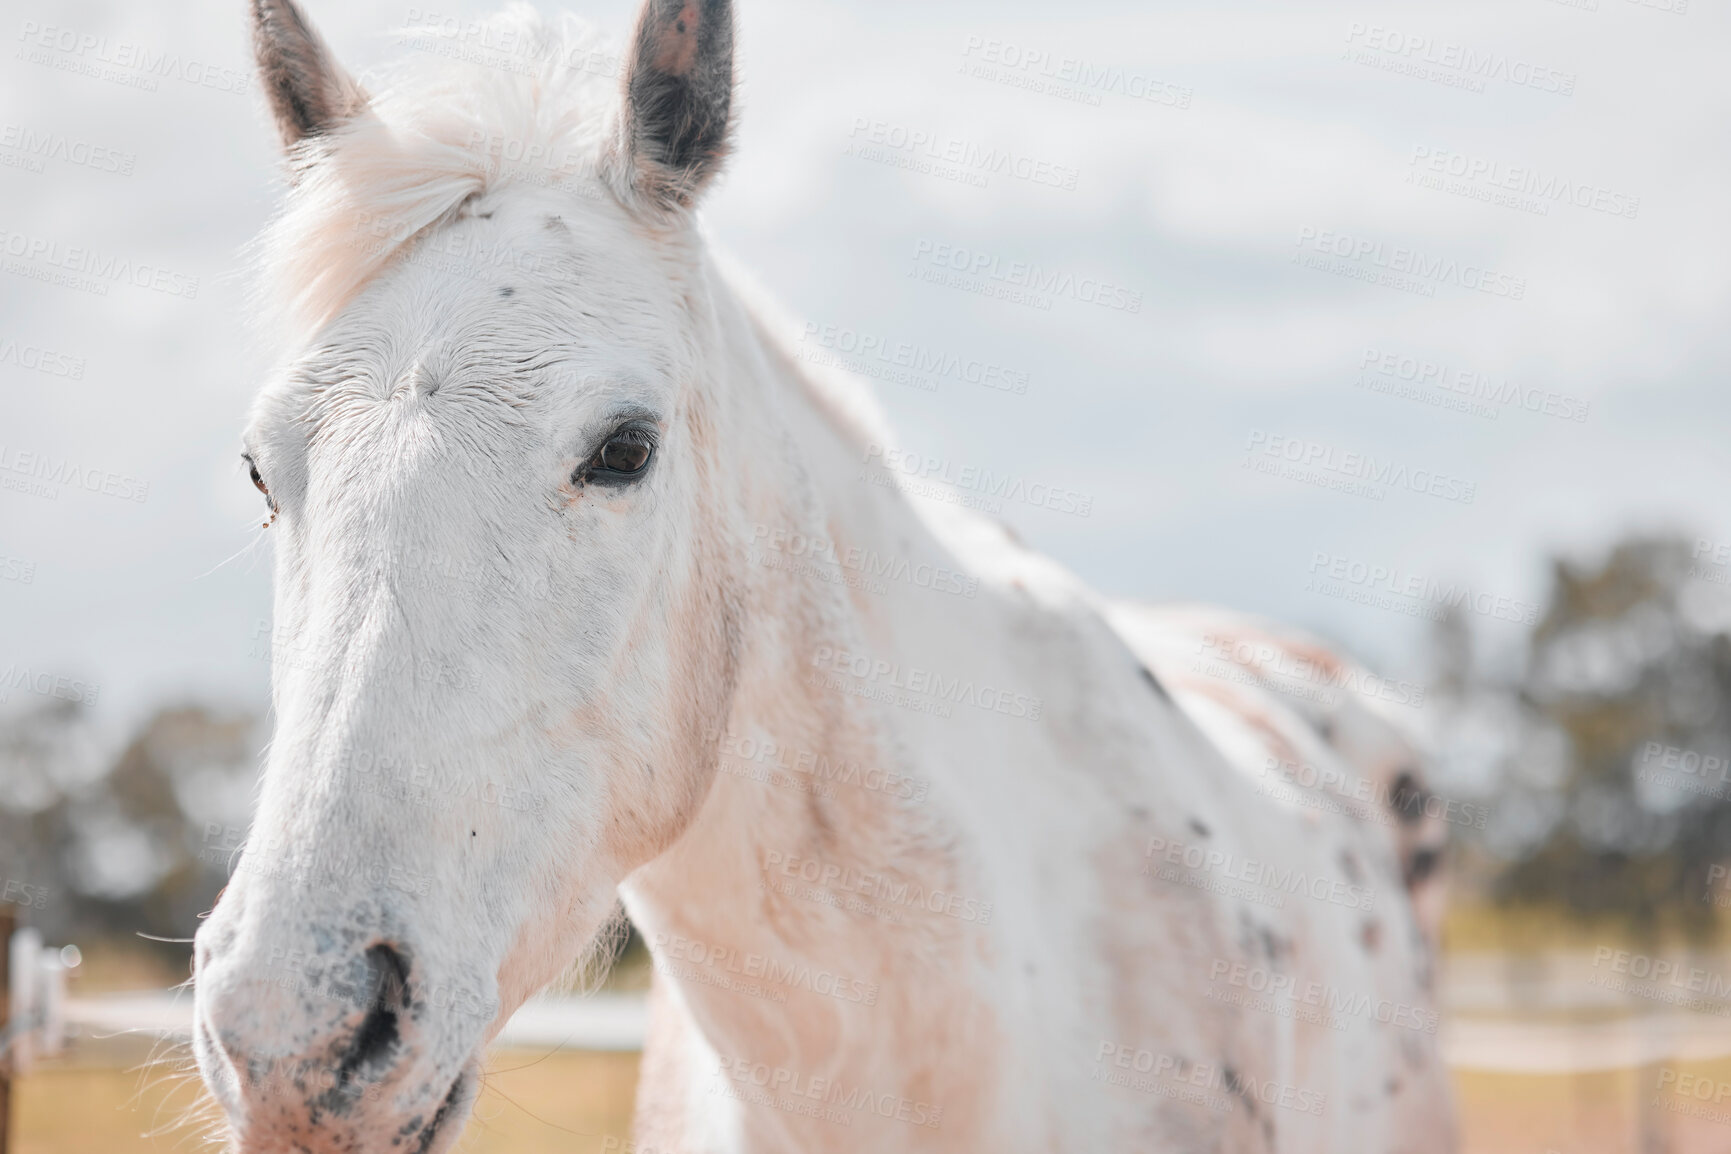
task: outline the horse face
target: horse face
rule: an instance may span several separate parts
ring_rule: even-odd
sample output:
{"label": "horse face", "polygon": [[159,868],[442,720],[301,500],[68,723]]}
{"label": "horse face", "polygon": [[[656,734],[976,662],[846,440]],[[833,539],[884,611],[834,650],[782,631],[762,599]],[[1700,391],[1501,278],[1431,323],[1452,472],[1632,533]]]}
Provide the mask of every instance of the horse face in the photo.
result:
{"label": "horse face", "polygon": [[[669,180],[669,158],[631,103],[644,68],[695,67],[715,37],[682,56],[660,42],[729,15],[719,4],[660,12],[652,3],[640,26],[610,179],[598,176],[585,199],[516,182],[471,189],[343,303],[261,395],[245,438],[247,464],[269,507],[276,564],[272,691],[276,722],[252,833],[229,886],[197,936],[195,1053],[242,1150],[447,1149],[477,1086],[480,1049],[515,1008],[601,936],[614,910],[616,883],[675,839],[704,799],[714,758],[704,755],[731,695],[738,610],[717,527],[728,522],[706,353],[713,346],[700,261],[683,205],[704,173]],[[328,55],[291,5],[258,4],[260,68],[301,89],[291,101],[273,92],[284,134],[318,133],[327,115],[357,116],[358,86],[329,74]],[[336,129],[326,164],[369,142]]]}

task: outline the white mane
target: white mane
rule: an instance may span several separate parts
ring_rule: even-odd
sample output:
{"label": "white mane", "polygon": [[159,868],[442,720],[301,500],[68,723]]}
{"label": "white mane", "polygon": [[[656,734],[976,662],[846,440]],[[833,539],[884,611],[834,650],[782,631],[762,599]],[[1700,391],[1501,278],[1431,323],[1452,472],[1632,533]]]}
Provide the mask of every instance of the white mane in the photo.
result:
{"label": "white mane", "polygon": [[549,21],[521,2],[480,22],[408,30],[399,42],[418,50],[366,83],[371,93],[365,111],[332,132],[310,137],[297,148],[290,164],[294,180],[284,208],[260,239],[267,309],[290,335],[305,338],[325,324],[419,235],[449,217],[465,202],[516,182],[558,187],[590,200],[609,195],[600,173],[617,124],[618,58],[586,23],[567,13]]}

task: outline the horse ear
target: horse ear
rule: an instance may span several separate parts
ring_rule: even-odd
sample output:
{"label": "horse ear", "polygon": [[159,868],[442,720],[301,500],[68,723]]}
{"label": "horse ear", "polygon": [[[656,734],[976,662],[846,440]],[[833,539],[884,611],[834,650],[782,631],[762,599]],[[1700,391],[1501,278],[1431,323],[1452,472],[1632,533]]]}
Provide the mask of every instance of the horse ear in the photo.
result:
{"label": "horse ear", "polygon": [[624,106],[621,144],[630,182],[651,204],[670,209],[689,207],[723,163],[729,144],[733,81],[733,15],[730,0],[644,0],[624,76]]}
{"label": "horse ear", "polygon": [[286,151],[303,140],[330,131],[359,112],[366,102],[365,93],[335,60],[329,49],[293,0],[252,0],[252,32],[255,61]]}

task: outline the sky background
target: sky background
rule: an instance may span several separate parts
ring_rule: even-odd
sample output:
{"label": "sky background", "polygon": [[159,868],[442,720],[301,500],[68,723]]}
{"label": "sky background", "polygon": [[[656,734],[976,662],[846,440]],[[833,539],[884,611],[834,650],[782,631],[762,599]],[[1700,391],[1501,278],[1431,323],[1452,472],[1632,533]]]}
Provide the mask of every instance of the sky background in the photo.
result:
{"label": "sky background", "polygon": [[[1200,0],[1060,5],[739,0],[741,112],[736,160],[704,206],[708,230],[782,302],[796,347],[808,322],[985,362],[1027,379],[1021,395],[938,375],[935,390],[877,384],[902,448],[1076,490],[1092,499],[1087,517],[1011,502],[999,514],[1025,538],[1112,595],[1210,600],[1316,629],[1393,674],[1423,671],[1425,622],[1307,588],[1319,553],[1540,604],[1553,553],[1591,558],[1624,533],[1664,529],[1731,543],[1728,214],[1731,20],[1721,6],[1666,0],[1306,3]],[[116,722],[188,698],[259,709],[267,698],[270,553],[257,543],[261,501],[238,464],[239,430],[264,368],[245,322],[246,248],[279,196],[276,142],[257,90],[232,91],[249,62],[242,0],[22,3],[0,18],[0,245],[0,481],[26,452],[70,461],[144,500],[68,487],[0,488],[0,667],[97,683],[101,711]],[[1112,283],[1141,300],[1134,313],[1060,296],[1038,309],[911,278],[917,253],[944,245]],[[1375,500],[1245,468],[1248,446],[1276,437],[1440,473],[1473,488],[1470,504],[1394,487]],[[1495,419],[1432,404],[1450,395],[1423,381],[1396,397],[1358,387],[1368,349],[1431,361],[1587,413],[1581,421],[1487,401]],[[406,50],[397,31],[436,14],[470,18],[493,5],[313,1],[307,7],[344,61],[360,74]],[[992,172],[981,186],[859,155],[875,133],[1017,154],[1057,183]],[[1496,270],[1520,300],[1421,277],[1424,294],[1340,274],[1375,269],[1372,256],[1320,268],[1319,241]],[[157,268],[196,297],[115,283],[103,295],[33,279],[42,246],[81,247]],[[1520,205],[1489,203],[1486,178],[1426,188],[1424,158],[1449,156],[1565,182],[1588,206],[1531,195]],[[1109,78],[1073,99],[1027,89],[1026,53],[1082,62]],[[1474,615],[1487,651],[1514,654],[1523,628]],[[618,38],[635,5],[609,0],[577,8]],[[1453,65],[1466,54],[1503,61],[1501,76],[1477,82]],[[166,75],[127,65],[141,49],[181,59]]]}

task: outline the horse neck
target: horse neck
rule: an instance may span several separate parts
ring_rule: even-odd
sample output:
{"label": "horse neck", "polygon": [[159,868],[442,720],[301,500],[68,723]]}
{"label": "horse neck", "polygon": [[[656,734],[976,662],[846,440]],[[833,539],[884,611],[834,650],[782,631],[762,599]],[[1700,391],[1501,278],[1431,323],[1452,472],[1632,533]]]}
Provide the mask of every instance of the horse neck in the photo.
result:
{"label": "horse neck", "polygon": [[[847,587],[860,574],[832,559],[864,554],[920,559],[943,552],[899,493],[860,480],[870,439],[849,427],[729,295],[721,310],[738,309],[726,402],[754,409],[729,422],[741,436],[762,435],[754,455],[775,465],[744,497],[748,621],[736,696],[719,743],[719,770],[699,815],[676,844],[627,880],[621,890],[656,959],[657,983],[674,989],[709,1046],[722,1060],[762,1062],[805,1076],[837,1073],[836,1040],[849,1038],[847,1074],[887,1091],[916,1082],[929,1094],[942,1077],[922,1066],[943,1048],[921,1042],[932,1031],[984,1030],[967,984],[968,956],[990,920],[974,903],[966,916],[932,911],[923,896],[958,893],[952,827],[927,763],[911,759],[920,742],[883,709],[824,685],[813,658],[840,648],[881,655],[897,651],[904,597],[933,596],[904,582],[873,593]],[[979,610],[971,602],[945,597],[951,618]],[[950,1087],[953,1105],[968,1092]]]}

